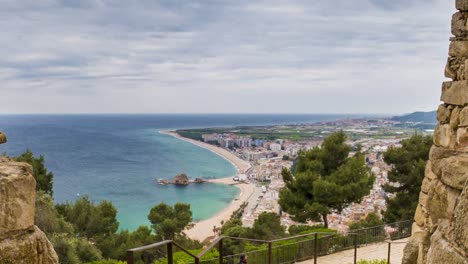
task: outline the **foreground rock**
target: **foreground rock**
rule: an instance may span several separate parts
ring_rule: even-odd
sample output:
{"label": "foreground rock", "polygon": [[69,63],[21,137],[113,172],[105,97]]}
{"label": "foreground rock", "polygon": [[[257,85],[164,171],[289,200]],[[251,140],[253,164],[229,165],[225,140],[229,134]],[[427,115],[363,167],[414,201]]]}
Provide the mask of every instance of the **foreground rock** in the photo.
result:
{"label": "foreground rock", "polygon": [[444,103],[438,107],[438,123],[434,135],[434,142],[427,165],[419,199],[419,204],[416,210],[413,234],[406,247],[402,264],[420,264],[424,263],[433,264],[440,263],[461,264],[468,263],[468,105],[468,12],[468,0],[456,0],[456,6],[459,10],[452,18],[452,32],[455,36],[449,48],[449,58],[444,74],[453,81],[443,82],[441,99]]}
{"label": "foreground rock", "polygon": [[16,162],[2,157],[0,160],[0,263],[5,264],[30,263],[47,264],[59,263],[56,253],[44,233],[34,225],[36,183],[32,173],[32,167],[28,164],[20,162]]}
{"label": "foreground rock", "polygon": [[6,135],[1,132],[3,131],[0,131],[0,144],[6,143],[7,141]]}

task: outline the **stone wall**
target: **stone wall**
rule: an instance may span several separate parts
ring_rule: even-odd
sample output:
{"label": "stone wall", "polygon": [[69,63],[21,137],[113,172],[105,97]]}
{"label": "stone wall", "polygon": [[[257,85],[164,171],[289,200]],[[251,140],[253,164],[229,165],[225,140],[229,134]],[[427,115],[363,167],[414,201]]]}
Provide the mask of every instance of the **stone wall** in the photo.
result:
{"label": "stone wall", "polygon": [[5,264],[29,263],[40,264],[51,264],[58,263],[58,258],[51,244],[43,232],[34,225],[35,205],[36,183],[32,174],[33,172],[32,168],[29,164],[21,162],[16,162],[4,157],[0,157],[0,263]]}
{"label": "stone wall", "polygon": [[457,264],[468,263],[468,105],[468,0],[456,0],[456,7],[458,11],[452,16],[452,34],[455,36],[450,39],[449,56],[444,76],[452,80],[442,83],[441,104],[438,109],[437,115],[438,123],[434,133],[434,144],[431,149],[419,198],[419,204],[415,213],[415,222],[413,228],[413,234],[406,247],[402,263],[406,264],[419,263],[426,263],[430,264],[443,263]]}

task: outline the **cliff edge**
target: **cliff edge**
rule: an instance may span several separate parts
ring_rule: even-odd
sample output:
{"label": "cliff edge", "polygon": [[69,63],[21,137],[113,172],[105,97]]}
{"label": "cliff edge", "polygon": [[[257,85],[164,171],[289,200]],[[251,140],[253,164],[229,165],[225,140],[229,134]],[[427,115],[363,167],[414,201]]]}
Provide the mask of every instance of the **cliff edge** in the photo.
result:
{"label": "cliff edge", "polygon": [[[45,235],[34,223],[35,206],[36,184],[33,174],[33,169],[29,164],[21,162],[16,162],[4,157],[0,157],[0,263],[5,264],[29,263],[46,264],[52,264],[59,263],[57,255],[52,245]],[[6,142],[6,136],[0,132],[0,143]]]}
{"label": "cliff edge", "polygon": [[468,264],[468,107],[468,0],[456,0],[456,7],[458,11],[452,16],[452,34],[455,36],[450,39],[449,56],[445,72],[445,76],[453,81],[443,82],[441,99],[444,103],[439,106],[437,113],[438,124],[434,133],[434,143],[431,149],[419,198],[419,204],[416,210],[414,219],[413,234],[406,247],[402,263],[407,264],[420,263],[434,264],[439,263],[462,264]]}

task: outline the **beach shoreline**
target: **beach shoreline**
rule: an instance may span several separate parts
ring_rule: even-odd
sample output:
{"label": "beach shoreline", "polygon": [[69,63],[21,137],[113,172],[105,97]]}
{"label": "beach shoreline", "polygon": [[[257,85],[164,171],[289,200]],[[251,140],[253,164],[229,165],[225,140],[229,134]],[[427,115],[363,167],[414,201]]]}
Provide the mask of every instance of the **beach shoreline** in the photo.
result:
{"label": "beach shoreline", "polygon": [[[233,180],[234,175],[228,177],[208,180],[208,182],[218,184],[224,184],[234,186],[240,189],[240,193],[238,197],[234,198],[227,207],[210,218],[196,222],[194,222],[194,226],[190,229],[185,231],[185,233],[189,238],[204,241],[209,238],[214,236],[213,229],[214,226],[221,227],[221,222],[225,222],[229,220],[233,212],[239,209],[242,204],[249,201],[255,191],[255,184],[238,182]],[[251,163],[241,159],[232,153],[225,149],[206,143],[183,137],[173,131],[159,131],[160,134],[168,135],[206,149],[220,156],[233,164],[237,171],[238,175],[247,171],[251,168]]]}

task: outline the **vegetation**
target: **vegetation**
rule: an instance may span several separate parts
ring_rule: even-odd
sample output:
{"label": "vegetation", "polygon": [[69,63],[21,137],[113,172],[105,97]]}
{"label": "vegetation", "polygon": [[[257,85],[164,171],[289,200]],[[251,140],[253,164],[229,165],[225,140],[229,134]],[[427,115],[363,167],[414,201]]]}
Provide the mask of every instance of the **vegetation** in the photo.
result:
{"label": "vegetation", "polygon": [[391,183],[383,186],[383,189],[387,192],[393,193],[397,196],[391,199],[387,199],[387,209],[384,214],[384,222],[393,222],[410,219],[414,216],[414,212],[417,206],[421,186],[425,171],[426,162],[429,157],[429,151],[432,144],[432,138],[429,136],[423,136],[415,133],[412,137],[401,142],[402,146],[398,148],[390,148],[384,155],[384,161],[394,168],[388,173],[388,178]]}
{"label": "vegetation", "polygon": [[272,240],[278,238],[285,237],[285,229],[281,224],[280,217],[278,214],[271,212],[264,212],[259,215],[258,219],[256,219],[252,228],[249,237],[262,240]]}
{"label": "vegetation", "polygon": [[151,209],[148,218],[152,224],[153,229],[160,239],[164,240],[168,240],[173,239],[180,235],[183,230],[192,222],[192,213],[189,204],[177,203],[172,207],[164,203],[160,203]]}
{"label": "vegetation", "polygon": [[387,264],[387,260],[383,259],[379,260],[375,259],[377,260],[361,260],[356,263],[358,264]]}
{"label": "vegetation", "polygon": [[283,210],[293,215],[293,219],[301,222],[305,222],[309,220],[324,221],[324,227],[328,228],[327,216],[333,210],[340,211],[353,202],[359,202],[363,197],[369,193],[375,179],[368,168],[365,163],[364,155],[358,150],[352,157],[349,157],[351,147],[345,144],[346,136],[343,132],[336,132],[325,139],[321,146],[300,153],[295,171],[294,178],[290,170],[283,169],[282,175],[286,185],[280,192],[280,197],[279,202]]}
{"label": "vegetation", "polygon": [[379,226],[383,225],[384,223],[381,219],[377,214],[373,212],[374,213],[369,213],[365,219],[358,221],[360,222],[353,223],[349,226],[350,230],[354,230],[367,228]]}

